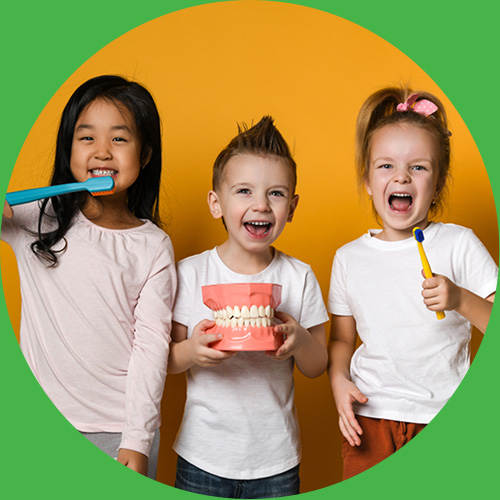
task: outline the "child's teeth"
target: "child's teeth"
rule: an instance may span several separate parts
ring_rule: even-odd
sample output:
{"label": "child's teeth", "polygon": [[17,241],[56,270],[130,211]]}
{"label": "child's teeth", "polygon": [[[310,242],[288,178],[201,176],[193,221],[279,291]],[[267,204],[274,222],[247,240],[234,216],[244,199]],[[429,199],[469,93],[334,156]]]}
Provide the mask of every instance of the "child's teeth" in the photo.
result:
{"label": "child's teeth", "polygon": [[92,170],[92,175],[99,176],[112,176],[114,172],[113,170],[109,170],[95,169],[97,170]]}

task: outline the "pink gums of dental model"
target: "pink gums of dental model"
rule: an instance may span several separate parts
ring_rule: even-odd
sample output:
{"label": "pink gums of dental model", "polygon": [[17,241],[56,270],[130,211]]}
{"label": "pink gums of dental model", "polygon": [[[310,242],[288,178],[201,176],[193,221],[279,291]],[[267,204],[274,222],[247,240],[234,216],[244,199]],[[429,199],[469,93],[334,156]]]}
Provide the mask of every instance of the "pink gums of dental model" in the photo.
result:
{"label": "pink gums of dental model", "polygon": [[211,344],[212,348],[223,351],[275,351],[283,342],[283,335],[274,332],[274,311],[281,302],[281,285],[264,283],[237,283],[202,286],[203,303],[212,310],[216,325],[208,330],[206,334],[213,334],[222,333],[224,338]]}

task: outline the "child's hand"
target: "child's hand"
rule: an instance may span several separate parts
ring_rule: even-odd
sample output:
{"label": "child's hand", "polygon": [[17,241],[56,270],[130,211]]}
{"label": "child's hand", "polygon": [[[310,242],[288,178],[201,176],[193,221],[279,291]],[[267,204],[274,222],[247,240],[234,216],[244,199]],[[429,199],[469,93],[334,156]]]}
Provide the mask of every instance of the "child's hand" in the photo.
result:
{"label": "child's hand", "polygon": [[434,311],[446,311],[455,310],[459,308],[462,298],[462,289],[455,284],[445,276],[434,274],[432,278],[426,279],[422,284],[423,289],[422,294],[424,298],[424,303],[429,310]]}
{"label": "child's hand", "polygon": [[189,344],[190,352],[190,356],[192,363],[203,367],[212,367],[218,365],[235,354],[235,352],[231,352],[219,351],[210,347],[208,345],[223,338],[222,334],[206,334],[205,332],[209,329],[214,326],[215,322],[210,320],[203,320],[194,327],[192,335],[187,341]]}
{"label": "child's hand", "polygon": [[11,218],[13,215],[13,211],[11,207],[7,202],[8,201],[4,201],[4,205],[3,214],[6,218]]}
{"label": "child's hand", "polygon": [[353,403],[356,402],[364,404],[369,400],[364,394],[362,394],[354,383],[346,378],[342,378],[337,380],[333,389],[335,401],[339,416],[339,426],[342,433],[351,446],[358,446],[362,443],[360,437],[363,433],[362,429],[355,417],[353,410]]}
{"label": "child's hand", "polygon": [[275,317],[282,321],[283,323],[275,326],[275,333],[285,334],[285,342],[275,351],[268,351],[266,354],[276,360],[285,360],[295,355],[306,342],[310,336],[309,332],[304,328],[291,316],[285,313],[276,310]]}
{"label": "child's hand", "polygon": [[148,474],[148,457],[141,453],[136,451],[123,448],[121,448],[118,453],[117,461],[129,468],[145,476],[149,475]]}

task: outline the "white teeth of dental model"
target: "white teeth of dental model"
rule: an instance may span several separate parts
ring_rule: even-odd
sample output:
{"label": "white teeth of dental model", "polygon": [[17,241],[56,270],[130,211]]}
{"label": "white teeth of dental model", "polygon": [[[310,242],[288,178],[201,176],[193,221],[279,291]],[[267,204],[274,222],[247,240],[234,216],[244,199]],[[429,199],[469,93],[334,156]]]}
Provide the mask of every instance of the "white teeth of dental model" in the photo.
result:
{"label": "white teeth of dental model", "polygon": [[229,307],[231,306],[221,307],[220,309],[212,311],[213,318],[218,326],[225,327],[233,327],[231,328],[247,326],[268,327],[273,325],[274,310],[272,309],[270,305],[262,306],[251,305],[250,307],[245,305],[240,308],[239,306]]}
{"label": "white teeth of dental model", "polygon": [[274,310],[269,306],[271,305],[267,305],[265,308],[265,316],[268,318],[273,318],[274,316]]}

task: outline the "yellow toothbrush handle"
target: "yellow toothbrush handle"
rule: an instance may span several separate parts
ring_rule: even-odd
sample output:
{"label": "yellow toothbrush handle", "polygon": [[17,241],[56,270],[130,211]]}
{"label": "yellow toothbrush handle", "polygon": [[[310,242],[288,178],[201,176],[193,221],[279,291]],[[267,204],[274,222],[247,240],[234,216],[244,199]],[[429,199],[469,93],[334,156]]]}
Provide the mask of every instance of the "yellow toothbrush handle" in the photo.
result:
{"label": "yellow toothbrush handle", "polygon": [[[418,248],[424,272],[426,279],[433,277],[433,274],[426,256],[425,252],[423,248],[422,243],[417,241]],[[436,311],[436,315],[438,320],[441,320],[445,318],[445,313],[442,311]]]}

